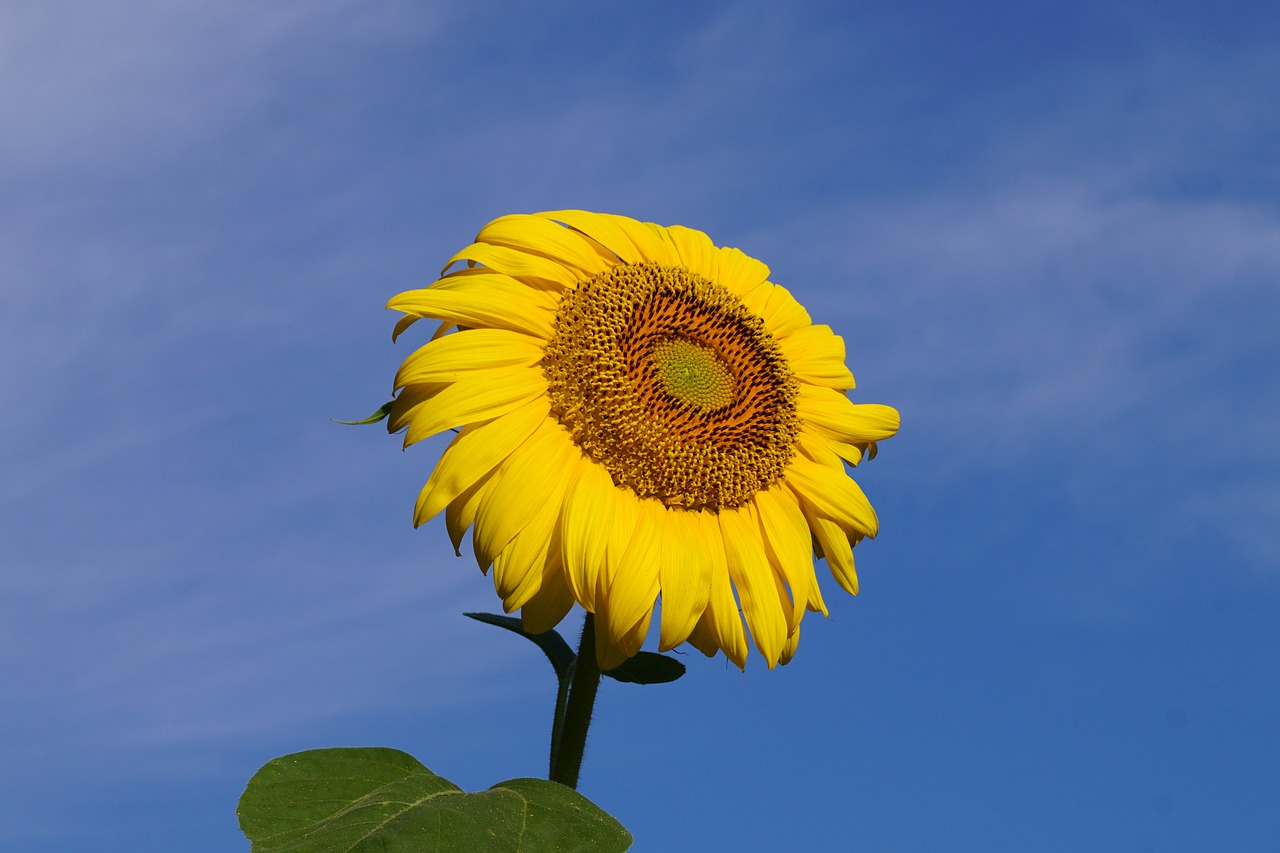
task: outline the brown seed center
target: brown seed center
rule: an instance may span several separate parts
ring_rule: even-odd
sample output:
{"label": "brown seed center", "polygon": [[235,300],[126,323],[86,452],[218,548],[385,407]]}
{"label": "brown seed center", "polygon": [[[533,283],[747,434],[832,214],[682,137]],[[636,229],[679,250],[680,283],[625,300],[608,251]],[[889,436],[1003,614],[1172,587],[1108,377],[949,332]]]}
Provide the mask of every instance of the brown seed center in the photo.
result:
{"label": "brown seed center", "polygon": [[584,451],[610,472],[615,483],[674,507],[718,509],[739,506],[779,479],[792,456],[799,423],[796,411],[797,387],[787,362],[765,324],[724,287],[682,268],[645,263],[615,266],[584,282],[563,298],[543,362],[554,413]]}

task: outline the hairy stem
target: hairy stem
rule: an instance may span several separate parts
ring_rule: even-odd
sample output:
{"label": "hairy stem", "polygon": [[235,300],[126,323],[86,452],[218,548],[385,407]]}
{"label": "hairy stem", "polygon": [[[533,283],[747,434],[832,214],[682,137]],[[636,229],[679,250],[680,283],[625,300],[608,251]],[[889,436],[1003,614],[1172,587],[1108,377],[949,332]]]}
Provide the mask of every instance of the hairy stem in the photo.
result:
{"label": "hairy stem", "polygon": [[577,786],[589,726],[591,721],[594,703],[601,675],[596,656],[594,618],[592,614],[587,614],[578,651],[558,739],[553,728],[553,752],[550,779],[573,788]]}

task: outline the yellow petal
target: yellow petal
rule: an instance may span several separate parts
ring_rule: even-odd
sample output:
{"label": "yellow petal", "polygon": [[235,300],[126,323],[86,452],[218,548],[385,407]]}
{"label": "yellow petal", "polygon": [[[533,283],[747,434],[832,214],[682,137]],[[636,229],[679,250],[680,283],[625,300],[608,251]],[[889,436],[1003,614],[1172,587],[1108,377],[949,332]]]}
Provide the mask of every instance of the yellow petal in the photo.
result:
{"label": "yellow petal", "polygon": [[447,448],[420,494],[415,511],[415,526],[425,523],[506,458],[530,436],[537,427],[545,421],[549,413],[549,402],[545,396],[540,396],[505,415],[491,421],[466,426]]}
{"label": "yellow petal", "polygon": [[525,214],[514,214],[496,219],[485,226],[477,236],[475,242],[506,247],[549,258],[562,264],[573,267],[590,277],[607,269],[610,265],[602,258],[575,232],[543,218]]}
{"label": "yellow petal", "polygon": [[786,613],[777,593],[773,572],[768,562],[756,521],[746,507],[719,511],[718,516],[723,535],[729,572],[742,605],[742,610],[755,643],[770,669],[775,667],[788,634]]}
{"label": "yellow petal", "polygon": [[405,315],[398,319],[393,329],[392,342],[395,343],[399,336],[405,332],[408,328],[420,318],[419,316]]}
{"label": "yellow petal", "polygon": [[808,602],[809,578],[812,574],[812,539],[806,519],[793,496],[778,484],[768,490],[757,493],[753,500],[759,519],[769,561],[781,580],[785,581],[792,604],[788,619],[788,630],[792,632],[799,623]]}
{"label": "yellow petal", "polygon": [[[697,513],[697,521],[710,561],[710,584],[708,605],[694,631],[700,637],[709,636],[713,646],[724,651],[728,659],[741,669],[745,666],[748,650],[742,619],[731,585],[723,534],[716,515],[709,513]],[[698,648],[710,656],[714,654],[699,643]]]}
{"label": "yellow petal", "polygon": [[391,408],[387,423],[387,429],[389,433],[395,433],[406,428],[419,413],[420,409],[441,391],[448,387],[448,383],[430,383],[403,389],[396,397]]}
{"label": "yellow petal", "polygon": [[[539,555],[522,553],[516,556],[506,556],[515,550],[520,539],[518,535],[508,547],[498,554],[492,563],[495,590],[503,602],[503,610],[509,614],[523,606],[538,592],[542,578],[541,563],[536,559]],[[545,558],[545,549],[540,555]]]}
{"label": "yellow petal", "polygon": [[[450,267],[457,262],[465,260],[469,263],[478,263],[492,271],[510,276],[534,287],[550,287],[556,289],[575,288],[583,277],[580,273],[553,260],[504,246],[474,243],[452,256],[440,275],[445,276]],[[450,278],[457,273],[447,273]]]}
{"label": "yellow petal", "polygon": [[844,473],[843,466],[832,453],[835,467],[814,461],[809,455],[810,447],[801,444],[801,453],[795,454],[783,476],[803,501],[815,508],[817,514],[835,521],[852,532],[874,538],[878,529],[878,520],[874,510],[859,486]]}
{"label": "yellow petal", "polygon": [[808,313],[785,287],[774,285],[765,304],[761,315],[765,321],[766,327],[775,337],[781,338],[792,334],[807,327],[812,323]]}
{"label": "yellow petal", "polygon": [[788,336],[779,338],[779,345],[786,356],[794,373],[802,382],[833,389],[854,388],[854,379],[845,363],[845,346],[842,338],[833,334],[829,326],[822,325],[804,327]]}
{"label": "yellow petal", "polygon": [[470,371],[489,369],[519,367],[532,367],[542,359],[544,339],[502,329],[471,329],[450,334],[424,345],[406,359],[397,374],[394,387],[398,389],[408,384],[454,382]]}
{"label": "yellow petal", "polygon": [[660,628],[659,651],[666,651],[679,645],[686,640],[706,608],[710,592],[711,560],[696,517],[703,513],[669,509],[666,514],[667,528],[663,537],[659,573],[662,600]]}
{"label": "yellow petal", "polygon": [[812,507],[801,500],[801,506],[807,521],[822,551],[823,556],[833,576],[843,589],[853,595],[858,595],[858,583],[851,543],[847,534],[836,522],[818,515]]}
{"label": "yellow petal", "polygon": [[680,263],[687,269],[712,281],[716,281],[719,274],[719,251],[708,236],[704,232],[676,225],[666,227],[666,232],[678,251]]}
{"label": "yellow petal", "polygon": [[811,611],[820,613],[825,617],[829,616],[829,612],[822,595],[816,572],[811,570],[809,578],[809,586],[808,603],[807,608]]}
{"label": "yellow petal", "polygon": [[546,291],[533,289],[508,276],[493,275],[456,281],[445,279],[429,288],[407,291],[392,298],[386,307],[407,313],[397,324],[396,336],[417,317],[428,317],[447,321],[470,328],[499,328],[530,334],[546,340],[553,332],[552,318],[558,301]]}
{"label": "yellow petal", "polygon": [[677,261],[667,245],[642,223],[628,217],[575,210],[541,212],[537,216],[560,222],[587,235],[605,247],[625,263],[631,264],[650,261],[666,265],[673,265]]}
{"label": "yellow petal", "polygon": [[724,247],[717,250],[717,261],[718,271],[715,280],[735,294],[740,296],[754,289],[768,279],[769,269],[765,264],[735,248]]}
{"label": "yellow petal", "polygon": [[850,466],[856,466],[865,458],[874,458],[874,453],[868,454],[869,447],[872,451],[876,447],[874,442],[850,444],[839,441],[818,430],[811,425],[806,425],[801,432],[801,440],[811,446],[821,448],[841,458]]}
{"label": "yellow petal", "polygon": [[416,294],[422,291],[477,294],[512,295],[516,298],[529,301],[532,306],[554,311],[564,296],[566,288],[536,286],[518,277],[496,271],[485,266],[457,268],[438,279],[425,288],[406,291],[405,294]]}
{"label": "yellow petal", "polygon": [[607,599],[609,592],[619,573],[625,569],[624,559],[638,520],[641,501],[630,489],[614,487],[612,519],[608,526],[608,538],[605,561],[597,578],[596,602],[598,606],[603,599]]}
{"label": "yellow petal", "polygon": [[461,556],[461,542],[467,530],[474,522],[478,507],[495,485],[497,469],[493,469],[464,491],[447,506],[445,517],[446,528],[457,556]]}
{"label": "yellow petal", "polygon": [[753,287],[742,292],[739,297],[745,307],[754,314],[762,317],[770,297],[776,286],[770,282],[764,280]]}
{"label": "yellow petal", "polygon": [[598,612],[604,614],[610,634],[629,657],[639,651],[639,647],[632,648],[628,641],[633,638],[633,629],[647,614],[651,614],[660,588],[659,573],[662,554],[662,541],[666,534],[667,510],[659,501],[651,499],[640,500],[636,524],[619,568],[615,573],[605,602],[597,599]]}
{"label": "yellow petal", "polygon": [[898,431],[901,417],[895,408],[877,404],[853,404],[841,391],[802,383],[798,384],[797,411],[804,424],[838,441],[849,444],[870,443],[890,437]]}
{"label": "yellow petal", "polygon": [[[550,474],[551,489],[536,505],[537,510],[527,525],[522,528],[494,559],[494,575],[495,589],[503,600],[505,610],[509,613],[524,606],[540,589],[550,558],[558,567],[560,544],[556,536],[571,465],[561,465]],[[554,550],[554,558],[547,556]]]}
{"label": "yellow petal", "polygon": [[611,636],[604,620],[597,616],[594,620],[594,633],[595,637],[597,662],[601,670],[611,670],[619,666],[630,657],[622,649],[617,641]]}
{"label": "yellow petal", "polygon": [[552,630],[570,611],[574,603],[574,598],[566,582],[558,556],[549,550],[539,590],[521,609],[522,628],[527,632],[537,634]]}
{"label": "yellow petal", "polygon": [[540,370],[529,368],[500,368],[469,372],[433,396],[428,403],[414,407],[405,439],[406,446],[450,428],[501,416],[546,393],[546,380]]}
{"label": "yellow petal", "polygon": [[720,651],[719,647],[709,626],[710,620],[710,613],[708,609],[695,625],[686,641],[707,657],[713,657]]}
{"label": "yellow petal", "polygon": [[562,487],[561,478],[574,448],[565,431],[554,418],[547,418],[524,443],[505,460],[498,470],[494,487],[481,502],[478,508],[474,537],[474,549],[479,566],[486,569],[497,556],[552,498],[557,487]]}
{"label": "yellow petal", "polygon": [[567,495],[562,522],[562,552],[567,582],[576,600],[589,612],[595,613],[595,597],[598,578],[605,562],[610,530],[614,514],[616,489],[607,470],[588,458],[582,458],[577,465],[579,475]]}
{"label": "yellow petal", "polygon": [[[800,620],[796,616],[802,617],[804,612],[804,599],[796,601],[789,588],[780,569],[774,564],[766,542],[766,555],[769,559],[772,570],[771,576],[774,583],[776,596],[782,607],[787,618],[786,631],[790,632],[797,628]],[[754,502],[744,507],[754,519],[763,539],[763,526]]]}
{"label": "yellow petal", "polygon": [[[671,259],[669,263],[673,266],[683,266],[687,269],[690,269],[683,261],[678,245],[669,232],[669,228],[661,226],[652,222],[644,222],[643,224],[656,240],[666,247],[665,254]],[[715,280],[712,276],[700,273],[710,280]],[[715,274],[716,268],[713,263],[710,271]],[[694,272],[700,272],[697,270],[690,270]],[[679,228],[681,226],[673,226]]]}
{"label": "yellow petal", "polygon": [[638,654],[648,633],[654,609],[650,608],[641,617],[639,621],[619,639],[619,648],[630,657]]}
{"label": "yellow petal", "polygon": [[779,660],[780,664],[784,665],[788,664],[794,655],[798,645],[800,634],[800,626],[797,624],[788,636]]}

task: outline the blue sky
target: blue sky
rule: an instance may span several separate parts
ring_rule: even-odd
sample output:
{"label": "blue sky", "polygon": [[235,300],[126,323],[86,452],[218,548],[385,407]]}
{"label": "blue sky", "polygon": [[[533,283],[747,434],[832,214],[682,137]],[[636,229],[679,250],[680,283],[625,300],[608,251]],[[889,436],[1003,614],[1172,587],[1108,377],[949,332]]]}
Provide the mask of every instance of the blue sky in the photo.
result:
{"label": "blue sky", "polygon": [[457,614],[499,608],[489,581],[453,554],[438,523],[411,529],[412,502],[443,443],[401,451],[381,430],[331,425],[380,405],[411,342],[391,346],[387,297],[422,284],[488,220],[504,213],[580,207],[698,228],[757,257],[847,343],[860,400],[898,406],[904,427],[858,475],[882,517],[881,538],[859,547],[860,597],[830,592],[831,620],[809,619],[796,661],[774,672],[686,655],[688,677],[664,688],[604,685],[581,790],[620,818],[647,850],[1266,850],[1280,838],[1280,449],[1280,167],[1280,19],[1263,3],[723,3],[574,7],[565,4],[360,2],[9,2],[0,7],[0,431],[0,850],[247,851],[233,812],[244,782],[268,758],[304,748],[347,745],[398,746],[470,790],[543,770],[553,682],[536,649]]}

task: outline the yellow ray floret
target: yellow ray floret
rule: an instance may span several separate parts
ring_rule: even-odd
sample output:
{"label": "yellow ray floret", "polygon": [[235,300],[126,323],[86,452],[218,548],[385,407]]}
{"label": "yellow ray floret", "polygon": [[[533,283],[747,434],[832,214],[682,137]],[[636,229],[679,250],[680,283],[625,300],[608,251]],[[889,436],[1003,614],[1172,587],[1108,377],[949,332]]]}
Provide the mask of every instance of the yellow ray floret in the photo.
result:
{"label": "yellow ray floret", "polygon": [[549,631],[577,604],[594,615],[599,664],[610,669],[640,651],[658,610],[658,645],[663,651],[688,642],[709,656],[721,651],[740,668],[747,660],[748,634],[769,668],[792,659],[805,611],[828,613],[814,568],[814,556],[824,559],[840,587],[857,594],[852,547],[878,531],[877,514],[845,468],[873,455],[877,443],[898,431],[899,414],[888,406],[853,403],[843,340],[827,326],[816,325],[790,292],[770,281],[767,266],[736,249],[717,246],[701,231],[577,209],[495,219],[448,261],[436,283],[395,296],[387,306],[401,312],[396,337],[421,318],[440,323],[432,339],[407,358],[397,373],[389,429],[405,432],[405,446],[449,429],[458,431],[419,495],[413,521],[418,525],[441,513],[456,550],[470,528],[476,561],[492,577],[506,612],[520,611],[527,631]]}

